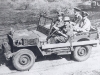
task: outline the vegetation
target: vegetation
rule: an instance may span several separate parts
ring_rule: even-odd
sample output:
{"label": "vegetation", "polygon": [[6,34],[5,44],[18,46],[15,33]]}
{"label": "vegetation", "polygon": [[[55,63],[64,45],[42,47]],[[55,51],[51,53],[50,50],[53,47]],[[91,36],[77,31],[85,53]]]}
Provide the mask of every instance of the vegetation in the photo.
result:
{"label": "vegetation", "polygon": [[[64,14],[69,14],[67,15],[73,14],[73,8],[78,5],[76,4],[79,2],[81,2],[81,0],[0,0],[0,25],[5,25],[14,24],[12,25],[18,24],[22,25],[22,23],[26,24],[30,24],[37,23],[38,19],[38,15],[43,12],[45,12],[48,14],[46,15],[51,15],[57,13],[55,12],[62,11],[66,13]],[[97,18],[97,16],[99,20],[99,11],[97,14],[96,12],[92,13],[89,11],[90,15],[89,14],[89,18],[93,20]]]}
{"label": "vegetation", "polygon": [[4,24],[4,25],[8,24],[12,24],[25,23],[23,22],[27,23],[31,23],[32,25],[33,21],[35,24],[37,20],[37,16],[41,13],[44,12],[48,13],[48,15],[54,14],[55,13],[59,11],[67,12],[68,15],[68,13],[72,14],[72,10],[73,12],[72,8],[75,7],[80,0],[0,0],[0,25]]}

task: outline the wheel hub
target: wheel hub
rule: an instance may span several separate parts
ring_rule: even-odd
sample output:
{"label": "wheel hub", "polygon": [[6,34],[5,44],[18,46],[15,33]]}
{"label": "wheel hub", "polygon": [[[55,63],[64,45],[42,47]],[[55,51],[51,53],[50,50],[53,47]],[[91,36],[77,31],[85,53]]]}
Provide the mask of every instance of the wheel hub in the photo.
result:
{"label": "wheel hub", "polygon": [[25,65],[28,64],[29,60],[30,61],[28,56],[23,55],[22,57],[21,55],[19,62],[21,65]]}
{"label": "wheel hub", "polygon": [[86,54],[86,49],[82,47],[82,48],[79,49],[78,54],[80,56],[85,56]]}

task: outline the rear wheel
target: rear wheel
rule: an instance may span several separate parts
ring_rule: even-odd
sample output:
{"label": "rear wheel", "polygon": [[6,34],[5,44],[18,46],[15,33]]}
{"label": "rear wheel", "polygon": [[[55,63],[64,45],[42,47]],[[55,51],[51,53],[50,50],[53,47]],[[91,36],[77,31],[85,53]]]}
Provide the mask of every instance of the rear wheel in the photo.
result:
{"label": "rear wheel", "polygon": [[22,71],[28,70],[32,67],[35,62],[35,56],[33,52],[27,49],[22,49],[16,53],[13,57],[13,64],[16,69]]}
{"label": "rear wheel", "polygon": [[83,61],[88,59],[91,53],[92,46],[79,46],[78,48],[77,46],[73,52],[73,58],[78,61]]}

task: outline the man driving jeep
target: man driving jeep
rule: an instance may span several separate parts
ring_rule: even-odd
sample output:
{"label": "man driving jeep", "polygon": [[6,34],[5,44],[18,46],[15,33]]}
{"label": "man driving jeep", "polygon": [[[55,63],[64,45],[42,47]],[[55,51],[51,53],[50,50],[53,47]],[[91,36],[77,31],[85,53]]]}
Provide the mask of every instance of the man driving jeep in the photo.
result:
{"label": "man driving jeep", "polygon": [[63,43],[67,42],[67,41],[69,38],[69,36],[72,36],[73,32],[72,34],[73,30],[72,25],[71,26],[70,18],[68,17],[64,17],[64,25],[60,27],[54,26],[54,28],[58,33],[58,35],[54,37],[55,44],[56,43]]}

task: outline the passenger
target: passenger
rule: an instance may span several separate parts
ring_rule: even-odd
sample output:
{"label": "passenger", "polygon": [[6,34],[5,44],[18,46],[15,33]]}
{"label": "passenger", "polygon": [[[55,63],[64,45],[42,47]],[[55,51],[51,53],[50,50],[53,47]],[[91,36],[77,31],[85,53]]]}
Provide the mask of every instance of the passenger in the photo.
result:
{"label": "passenger", "polygon": [[72,32],[73,32],[72,26],[70,22],[70,18],[69,17],[65,17],[64,20],[64,25],[60,27],[56,27],[54,26],[55,29],[58,30],[58,34],[60,34],[54,37],[55,43],[63,43],[67,42],[67,41],[69,38],[69,36],[72,36]]}
{"label": "passenger", "polygon": [[78,8],[74,8],[74,13],[75,17],[74,21],[75,23],[75,27],[79,27],[80,24],[82,19],[81,11],[82,10]]}
{"label": "passenger", "polygon": [[81,23],[78,28],[74,29],[76,32],[89,32],[91,27],[91,23],[89,19],[88,18],[88,13],[86,12],[82,12],[82,16],[83,18],[81,22]]}
{"label": "passenger", "polygon": [[64,17],[64,13],[63,12],[59,12],[58,15],[57,19],[54,25],[58,25],[56,26],[60,27],[64,25],[64,20],[63,22]]}

